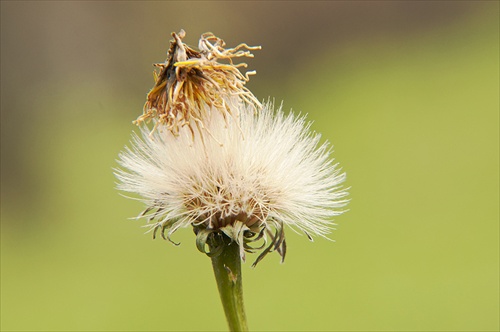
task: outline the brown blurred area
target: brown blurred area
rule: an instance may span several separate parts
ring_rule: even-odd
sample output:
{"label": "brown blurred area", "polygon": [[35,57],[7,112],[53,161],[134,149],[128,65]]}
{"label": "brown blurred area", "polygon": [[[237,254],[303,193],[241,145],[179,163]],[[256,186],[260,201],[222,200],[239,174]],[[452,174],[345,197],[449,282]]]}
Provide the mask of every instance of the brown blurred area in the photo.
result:
{"label": "brown blurred area", "polygon": [[[258,71],[249,86],[260,99],[272,96],[278,101],[284,98],[289,75],[306,63],[315,63],[321,52],[342,49],[343,45],[357,39],[397,38],[406,39],[417,33],[460,19],[474,11],[481,10],[485,3],[461,1],[407,1],[257,2],[121,2],[1,1],[1,83],[2,201],[15,202],[34,202],[43,192],[43,184],[32,165],[32,157],[51,147],[41,146],[36,137],[42,131],[51,131],[65,125],[66,119],[76,117],[82,121],[99,121],[103,112],[120,112],[116,116],[132,119],[140,112],[144,97],[152,83],[151,63],[163,61],[171,32],[186,28],[188,44],[196,45],[200,33],[211,31],[222,38],[231,46],[243,42],[264,47],[250,63],[250,68]],[[126,109],[118,110],[103,103],[98,96],[89,101],[80,86],[100,86],[117,100],[127,95],[131,102]],[[70,107],[72,103],[89,105],[86,109]],[[317,66],[334,66],[334,54],[331,63],[318,63]],[[70,95],[72,99],[69,106],[61,102]]]}

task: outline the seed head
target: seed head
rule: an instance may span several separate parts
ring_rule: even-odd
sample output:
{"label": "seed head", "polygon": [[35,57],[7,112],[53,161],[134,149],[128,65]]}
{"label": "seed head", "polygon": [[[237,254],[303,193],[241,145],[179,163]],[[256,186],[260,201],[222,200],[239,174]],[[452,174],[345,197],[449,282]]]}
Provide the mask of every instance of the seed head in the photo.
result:
{"label": "seed head", "polygon": [[170,134],[171,128],[162,124],[151,135],[148,126],[142,125],[142,136],[134,135],[131,146],[120,155],[119,162],[122,168],[115,173],[119,181],[118,189],[139,194],[147,207],[139,217],[145,217],[153,234],[159,233],[167,239],[180,228],[192,226],[197,234],[196,244],[200,250],[214,256],[222,250],[217,239],[225,235],[240,245],[240,257],[245,260],[245,252],[260,252],[255,264],[271,251],[277,251],[284,260],[286,249],[284,228],[288,227],[305,233],[309,238],[316,235],[325,237],[330,231],[333,224],[331,218],[345,212],[341,208],[347,204],[347,192],[342,186],[345,176],[331,158],[328,143],[320,144],[320,135],[310,131],[310,126],[302,116],[286,115],[279,109],[275,112],[272,104],[265,104],[259,112],[249,104],[239,111],[239,116],[226,118],[222,112],[209,112],[203,122],[217,140],[191,139],[203,134],[180,126],[177,138]]}

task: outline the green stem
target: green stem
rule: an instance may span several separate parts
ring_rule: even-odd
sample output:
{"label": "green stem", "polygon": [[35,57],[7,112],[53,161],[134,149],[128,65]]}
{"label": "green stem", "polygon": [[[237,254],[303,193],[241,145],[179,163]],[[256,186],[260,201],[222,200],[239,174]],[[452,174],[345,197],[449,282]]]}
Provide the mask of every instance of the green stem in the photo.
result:
{"label": "green stem", "polygon": [[248,331],[244,307],[242,286],[241,259],[239,253],[239,245],[233,241],[230,245],[227,237],[224,242],[224,248],[221,254],[216,257],[212,257],[212,263],[217,284],[220,296],[230,331]]}

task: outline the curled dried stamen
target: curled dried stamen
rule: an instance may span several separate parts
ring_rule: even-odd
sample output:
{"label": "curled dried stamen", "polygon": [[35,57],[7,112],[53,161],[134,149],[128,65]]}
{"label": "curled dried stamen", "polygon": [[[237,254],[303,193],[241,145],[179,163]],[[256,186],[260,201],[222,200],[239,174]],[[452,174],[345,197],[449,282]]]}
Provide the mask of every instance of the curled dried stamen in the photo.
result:
{"label": "curled dried stamen", "polygon": [[[181,127],[188,126],[194,137],[194,126],[198,131],[207,130],[203,124],[210,109],[216,109],[225,116],[235,116],[242,103],[254,105],[257,109],[261,108],[261,104],[251,92],[245,86],[249,79],[248,75],[255,74],[253,71],[242,74],[238,68],[246,67],[245,63],[234,64],[232,59],[243,57],[254,57],[250,50],[258,50],[261,46],[251,47],[243,43],[233,48],[224,49],[225,42],[211,33],[206,33],[201,36],[199,43],[199,52],[182,43],[185,33],[182,29],[178,34],[172,33],[174,39],[170,42],[170,46],[165,63],[154,64],[161,70],[154,73],[155,84],[147,96],[143,114],[134,123],[138,124],[153,119],[156,126],[163,123],[173,135],[177,136]],[[224,60],[228,63],[223,63],[219,61]]]}

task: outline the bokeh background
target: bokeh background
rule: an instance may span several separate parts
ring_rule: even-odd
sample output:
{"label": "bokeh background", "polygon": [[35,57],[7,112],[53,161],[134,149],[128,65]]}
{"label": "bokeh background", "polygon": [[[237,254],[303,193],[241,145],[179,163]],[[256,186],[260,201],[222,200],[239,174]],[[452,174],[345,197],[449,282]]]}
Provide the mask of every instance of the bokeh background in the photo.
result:
{"label": "bokeh background", "polygon": [[187,30],[186,43],[196,46],[200,34],[210,30],[233,47],[241,42],[264,47],[247,63],[258,72],[248,85],[259,99],[273,98],[286,109],[308,114],[314,128],[335,145],[335,156],[347,173],[351,194],[350,212],[337,218],[338,227],[332,236],[334,243],[320,239],[311,244],[305,237],[288,231],[289,252],[285,264],[279,264],[278,254],[268,256],[256,269],[244,266],[244,288],[250,328],[257,331],[381,331],[497,331],[499,327],[499,1],[476,1],[192,2],[1,1],[1,330],[102,330],[226,330],[226,325],[208,258],[196,251],[193,233],[188,229],[176,233],[180,248],[143,234],[142,222],[126,219],[140,213],[142,204],[119,196],[112,171],[118,154],[128,141],[153,80],[151,63],[164,61],[171,31]]}

